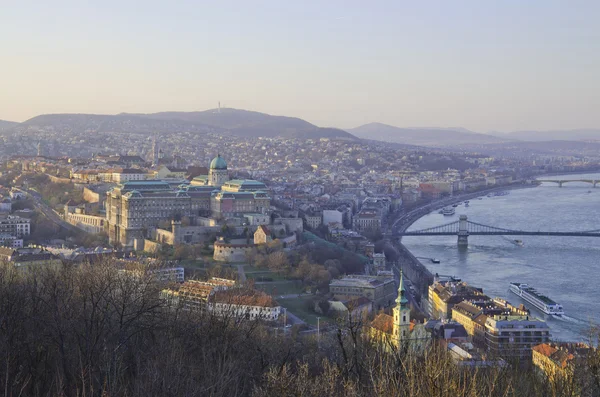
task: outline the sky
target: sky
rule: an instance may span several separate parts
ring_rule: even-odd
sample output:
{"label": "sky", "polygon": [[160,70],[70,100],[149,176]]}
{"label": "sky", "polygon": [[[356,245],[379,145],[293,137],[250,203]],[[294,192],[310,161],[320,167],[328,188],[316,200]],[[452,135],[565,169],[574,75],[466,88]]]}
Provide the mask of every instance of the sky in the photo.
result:
{"label": "sky", "polygon": [[0,1],[0,119],[20,121],[45,113],[103,113],[203,110],[223,106],[303,118],[320,126],[348,128],[375,121],[402,127],[428,126],[468,128],[479,132],[547,129],[600,128],[600,2],[571,0],[439,1],[238,0],[105,1]]}

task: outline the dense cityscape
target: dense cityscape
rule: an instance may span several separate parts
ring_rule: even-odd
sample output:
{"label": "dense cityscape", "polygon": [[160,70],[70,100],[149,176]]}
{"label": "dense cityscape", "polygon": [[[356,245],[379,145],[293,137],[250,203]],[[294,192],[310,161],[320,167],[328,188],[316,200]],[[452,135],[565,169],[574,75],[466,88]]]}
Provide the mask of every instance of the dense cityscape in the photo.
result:
{"label": "dense cityscape", "polygon": [[[433,345],[443,347],[456,366],[485,367],[530,364],[552,377],[592,354],[591,340],[555,341],[539,305],[512,303],[503,298],[487,296],[481,288],[454,276],[434,274],[426,268],[435,258],[416,258],[396,237],[421,216],[438,209],[452,219],[455,207],[477,197],[507,194],[509,190],[535,187],[556,173],[578,173],[600,169],[600,157],[573,153],[502,157],[487,152],[454,148],[391,146],[383,142],[333,137],[306,139],[252,137],[204,132],[197,147],[186,145],[191,133],[100,134],[55,132],[48,126],[19,126],[3,134],[1,181],[0,256],[5,263],[21,271],[68,266],[108,266],[124,276],[153,280],[160,305],[239,321],[260,322],[267,332],[287,337],[330,340],[342,330],[357,328],[368,343],[380,344],[383,351],[396,351],[404,345],[421,352]],[[238,111],[227,109],[222,117],[229,117]]]}
{"label": "dense cityscape", "polygon": [[4,5],[0,14],[2,49],[0,96],[0,394],[7,396],[58,397],[404,397],[600,397],[600,111],[599,2],[401,2],[314,1],[288,2],[44,2],[25,0]]}

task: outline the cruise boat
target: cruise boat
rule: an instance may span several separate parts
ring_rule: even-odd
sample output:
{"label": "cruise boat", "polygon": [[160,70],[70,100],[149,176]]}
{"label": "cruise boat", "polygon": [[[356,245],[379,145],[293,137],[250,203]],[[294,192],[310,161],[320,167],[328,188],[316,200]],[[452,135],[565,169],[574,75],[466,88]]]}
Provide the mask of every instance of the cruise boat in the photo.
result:
{"label": "cruise boat", "polygon": [[521,283],[510,283],[510,291],[521,297],[521,298],[530,303],[535,307],[546,314],[560,316],[564,314],[563,307],[548,297],[539,293],[532,287],[527,284]]}
{"label": "cruise boat", "polygon": [[455,214],[455,208],[451,207],[446,207],[442,210],[442,214],[445,216],[451,216]]}

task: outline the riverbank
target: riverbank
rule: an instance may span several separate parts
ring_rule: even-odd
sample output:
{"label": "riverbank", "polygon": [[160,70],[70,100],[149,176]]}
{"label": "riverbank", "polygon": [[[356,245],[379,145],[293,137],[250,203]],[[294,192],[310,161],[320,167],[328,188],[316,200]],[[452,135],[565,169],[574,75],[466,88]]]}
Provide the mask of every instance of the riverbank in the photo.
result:
{"label": "riverbank", "polygon": [[432,202],[429,203],[414,209],[397,219],[391,227],[393,233],[400,233],[405,231],[419,218],[433,211],[467,200],[476,199],[474,198],[485,196],[491,193],[502,191],[532,188],[538,186],[537,184],[515,184],[513,185],[509,185],[496,187],[450,197]]}
{"label": "riverbank", "polygon": [[482,190],[450,197],[440,200],[435,201],[414,209],[403,215],[394,222],[392,226],[390,235],[392,243],[399,257],[399,263],[404,273],[414,286],[418,295],[417,299],[420,303],[420,307],[424,309],[427,305],[423,304],[423,301],[428,299],[429,286],[433,284],[434,276],[432,272],[403,245],[400,238],[393,238],[393,234],[405,232],[415,221],[435,210],[461,202],[465,200],[469,200],[488,195],[488,194],[502,191],[522,189],[536,187],[536,184],[513,184],[515,185],[501,186]]}
{"label": "riverbank", "polygon": [[[543,319],[548,323],[555,338],[567,341],[582,339],[591,321],[596,323],[600,316],[600,309],[595,304],[599,297],[597,286],[600,281],[597,270],[600,251],[597,237],[521,236],[522,242],[520,246],[500,236],[469,236],[469,249],[457,249],[455,236],[417,237],[403,237],[402,243],[415,257],[438,258],[442,263],[436,264],[424,259],[420,261],[433,273],[455,276],[483,290],[489,297],[498,297],[529,307],[528,303],[511,294],[508,288],[511,282],[528,283],[563,306],[567,316],[562,318],[549,317],[532,307],[532,315]],[[434,211],[417,220],[408,230],[425,229],[456,220],[461,214],[467,214],[470,220],[489,225],[516,230],[559,232],[571,232],[600,229],[600,190],[589,189],[583,184],[559,188],[550,184],[534,188],[514,191],[506,196],[472,200],[468,209],[462,206],[457,207],[455,216],[448,220]],[[592,179],[600,179],[600,175],[591,175]],[[579,179],[571,175],[565,178]]]}

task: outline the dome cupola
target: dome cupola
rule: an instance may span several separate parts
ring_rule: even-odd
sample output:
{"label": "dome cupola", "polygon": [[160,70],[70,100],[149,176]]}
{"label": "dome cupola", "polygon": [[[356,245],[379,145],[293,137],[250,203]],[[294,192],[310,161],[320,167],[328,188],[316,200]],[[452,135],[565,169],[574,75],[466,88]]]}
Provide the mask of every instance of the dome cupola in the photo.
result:
{"label": "dome cupola", "polygon": [[210,169],[225,170],[227,169],[227,164],[225,160],[219,155],[212,160],[210,164]]}

